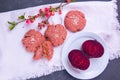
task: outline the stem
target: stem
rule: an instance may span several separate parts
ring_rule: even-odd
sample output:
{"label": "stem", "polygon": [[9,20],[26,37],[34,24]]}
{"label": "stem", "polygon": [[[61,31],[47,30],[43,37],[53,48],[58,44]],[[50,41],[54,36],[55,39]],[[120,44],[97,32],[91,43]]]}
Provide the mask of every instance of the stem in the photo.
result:
{"label": "stem", "polygon": [[11,30],[15,28],[17,24],[18,25],[20,23],[25,21],[26,19],[21,20],[23,21],[16,22],[12,23],[14,22],[9,22],[8,20],[8,22],[10,25],[9,29]]}
{"label": "stem", "polygon": [[[32,18],[27,19],[24,17],[25,13],[23,15],[18,18],[22,20],[21,21],[15,22],[7,22],[12,26],[8,27],[11,29],[9,30],[15,29],[13,28],[17,26],[15,25],[18,25],[20,23],[30,19],[34,19],[35,20],[36,19],[33,15]],[[71,2],[67,3],[61,2],[59,6],[54,8],[52,9],[54,9],[53,12],[59,12],[57,11],[61,10],[61,8],[62,8],[70,3]],[[44,18],[45,16],[45,12],[42,12],[40,15],[41,18]],[[48,21],[49,18],[45,20],[45,22],[49,22]],[[51,12],[52,12],[52,11],[51,10]],[[47,25],[48,25],[48,24],[47,23]]]}
{"label": "stem", "polygon": [[18,24],[25,21],[26,20],[28,19],[25,19],[16,23]]}
{"label": "stem", "polygon": [[61,6],[62,7],[63,7],[69,4],[70,3],[66,3]]}
{"label": "stem", "polygon": [[63,2],[58,6],[61,7],[63,3]]}
{"label": "stem", "polygon": [[17,22],[17,24],[18,24],[25,21],[26,20],[28,19],[24,19],[21,21]]}
{"label": "stem", "polygon": [[60,9],[63,3],[64,2],[60,3],[60,5],[54,9],[56,9],[56,10]]}
{"label": "stem", "polygon": [[[59,10],[62,7],[62,8],[70,3],[65,3],[64,5],[63,2],[58,7],[56,7],[56,10]],[[63,5],[62,4],[63,4]]]}

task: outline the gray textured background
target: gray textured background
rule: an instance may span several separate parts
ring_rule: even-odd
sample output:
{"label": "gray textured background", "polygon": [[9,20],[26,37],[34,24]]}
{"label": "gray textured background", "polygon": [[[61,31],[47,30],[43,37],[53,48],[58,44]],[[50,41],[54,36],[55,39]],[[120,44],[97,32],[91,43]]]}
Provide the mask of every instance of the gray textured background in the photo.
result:
{"label": "gray textured background", "polygon": [[[0,0],[0,12],[4,12],[12,10],[20,9],[24,8],[31,7],[43,4],[54,3],[64,1],[66,0]],[[120,80],[120,59],[116,59],[116,60],[109,61],[109,63],[106,69],[102,74],[97,77],[93,79],[90,80]],[[49,75],[40,77],[39,78],[29,79],[30,80],[79,80],[77,79],[76,79],[71,76],[64,70],[62,71],[55,72]],[[117,5],[118,3],[118,12],[120,15],[120,0],[118,0]],[[96,0],[75,0],[78,1],[98,1]],[[120,16],[119,14],[118,19],[120,22]],[[100,0],[103,1],[111,1],[109,0]]]}

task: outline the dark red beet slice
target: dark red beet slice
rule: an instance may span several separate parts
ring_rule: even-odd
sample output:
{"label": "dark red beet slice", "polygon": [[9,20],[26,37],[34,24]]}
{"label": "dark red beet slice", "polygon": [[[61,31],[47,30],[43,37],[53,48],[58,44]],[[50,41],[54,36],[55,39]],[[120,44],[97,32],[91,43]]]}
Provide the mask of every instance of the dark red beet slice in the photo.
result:
{"label": "dark red beet slice", "polygon": [[90,63],[89,59],[84,55],[82,51],[78,50],[75,49],[75,50],[70,51],[69,55],[68,56],[70,62],[73,67],[83,70],[85,70],[89,67]]}
{"label": "dark red beet slice", "polygon": [[100,45],[102,44],[95,40],[89,40],[85,41],[82,45],[82,48],[86,55],[91,58],[96,58],[101,57],[104,53],[104,49],[102,45]]}
{"label": "dark red beet slice", "polygon": [[84,63],[80,66],[79,65],[79,69],[84,70],[85,70],[90,66],[90,62],[88,58],[86,59],[84,59]]}

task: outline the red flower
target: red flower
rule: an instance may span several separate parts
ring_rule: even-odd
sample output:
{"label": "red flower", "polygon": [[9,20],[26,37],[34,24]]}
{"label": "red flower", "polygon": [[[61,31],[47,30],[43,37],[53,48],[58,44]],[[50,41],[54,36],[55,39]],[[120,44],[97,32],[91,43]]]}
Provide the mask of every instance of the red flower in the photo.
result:
{"label": "red flower", "polygon": [[45,12],[49,12],[49,8],[46,7],[45,10]]}
{"label": "red flower", "polygon": [[59,10],[59,14],[62,14],[62,10]]}
{"label": "red flower", "polygon": [[51,12],[46,12],[45,16],[48,18],[51,16]]}
{"label": "red flower", "polygon": [[67,3],[71,2],[71,0],[66,0]]}
{"label": "red flower", "polygon": [[34,21],[34,19],[30,19],[31,23],[35,22]]}
{"label": "red flower", "polygon": [[26,24],[30,24],[31,22],[32,21],[28,19],[27,21],[26,19]]}
{"label": "red flower", "polygon": [[40,8],[39,13],[42,13],[44,11],[41,9]]}

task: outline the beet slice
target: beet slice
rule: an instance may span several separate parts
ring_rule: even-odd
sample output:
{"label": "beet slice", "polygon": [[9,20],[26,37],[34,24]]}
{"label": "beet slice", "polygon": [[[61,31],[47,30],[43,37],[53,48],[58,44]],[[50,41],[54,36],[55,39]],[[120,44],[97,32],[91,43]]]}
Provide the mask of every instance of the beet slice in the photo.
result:
{"label": "beet slice", "polygon": [[89,67],[90,63],[89,59],[86,57],[82,51],[75,49],[71,51],[70,52],[68,56],[70,62],[73,67],[83,70],[85,70]]}
{"label": "beet slice", "polygon": [[100,43],[96,40],[89,40],[85,41],[82,45],[82,49],[87,56],[91,58],[97,58],[101,57],[104,53],[104,49],[101,43]]}
{"label": "beet slice", "polygon": [[90,62],[88,58],[86,59],[84,59],[84,63],[80,66],[79,65],[79,69],[84,70],[85,70],[90,66]]}

